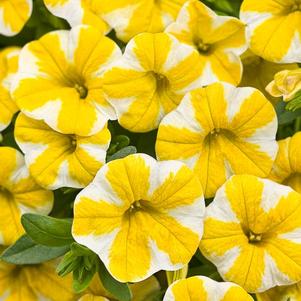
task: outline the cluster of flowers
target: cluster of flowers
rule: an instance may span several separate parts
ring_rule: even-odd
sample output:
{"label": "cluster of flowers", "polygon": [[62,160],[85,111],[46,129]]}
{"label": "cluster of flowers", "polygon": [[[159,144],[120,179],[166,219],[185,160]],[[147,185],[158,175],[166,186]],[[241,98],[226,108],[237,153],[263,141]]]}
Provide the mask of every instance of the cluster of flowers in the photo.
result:
{"label": "cluster of flowers", "polygon": [[[5,247],[13,244],[24,232],[20,221],[21,215],[28,212],[49,215],[53,206],[53,190],[65,187],[82,189],[75,199],[72,235],[77,242],[97,254],[111,275],[120,282],[132,282],[133,301],[146,300],[159,286],[154,274],[160,270],[175,271],[186,266],[198,249],[214,265],[225,282],[216,282],[201,275],[179,280],[171,284],[164,295],[164,301],[206,300],[223,301],[239,300],[244,301],[253,300],[252,293],[261,301],[282,301],[281,297],[300,298],[301,258],[301,133],[276,142],[278,122],[274,105],[282,98],[289,102],[301,88],[301,73],[297,63],[301,63],[301,0],[243,0],[239,18],[218,15],[199,0],[167,0],[153,1],[125,0],[43,0],[51,13],[66,20],[72,29],[53,31],[21,48],[9,47],[0,52],[0,132],[7,128],[18,111],[14,126],[14,137],[21,151],[5,146],[0,147],[0,244]],[[7,300],[114,300],[95,278],[83,296],[75,296],[71,289],[71,277],[61,278],[55,274],[55,263],[49,262],[36,266],[16,266],[0,262],[0,300]],[[141,133],[157,130],[156,158],[140,153],[106,163],[106,155],[112,138],[107,123],[116,119],[122,127],[130,132]],[[0,33],[9,36],[17,34],[31,15],[32,0],[0,0]],[[117,38],[126,45],[123,50],[105,34],[115,29]],[[213,199],[206,208],[205,200]]]}

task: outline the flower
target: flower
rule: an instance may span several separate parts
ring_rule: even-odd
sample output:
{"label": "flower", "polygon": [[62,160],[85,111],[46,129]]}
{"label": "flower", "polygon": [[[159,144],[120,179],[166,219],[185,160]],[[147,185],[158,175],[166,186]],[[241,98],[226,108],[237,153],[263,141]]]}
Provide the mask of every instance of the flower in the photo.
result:
{"label": "flower", "polygon": [[90,1],[84,0],[44,0],[44,2],[49,11],[55,15],[67,20],[69,24],[73,27],[83,24],[90,25],[98,29],[103,33],[107,33],[110,29],[109,25],[103,20],[102,15],[102,1],[94,0]]}
{"label": "flower", "polygon": [[114,107],[117,113],[118,119],[120,124],[127,129],[134,132],[146,132],[157,128],[160,121],[164,115],[174,109],[180,102],[184,94],[188,91],[199,86],[201,79],[201,64],[198,58],[198,53],[191,47],[179,42],[172,36],[166,33],[150,34],[152,33],[144,33],[137,36],[129,42],[125,50],[123,57],[114,64],[104,75],[104,89],[110,102]]}
{"label": "flower", "polygon": [[301,132],[298,132],[291,137],[278,141],[279,149],[277,156],[270,174],[269,179],[282,184],[289,186],[301,194]]}
{"label": "flower", "polygon": [[1,166],[0,181],[0,244],[5,245],[13,244],[24,232],[20,220],[22,214],[28,213],[49,214],[53,205],[53,193],[42,189],[34,180],[30,175],[28,170],[25,164],[24,159],[20,152],[10,147],[0,147],[0,166]]}
{"label": "flower", "polygon": [[261,179],[250,175],[236,175],[227,181],[218,191],[213,202],[207,207],[203,238],[200,244],[200,249],[204,256],[216,265],[219,273],[225,280],[235,282],[249,292],[262,292],[278,285],[289,285],[301,280],[301,247],[300,243],[301,237],[300,229],[301,225],[301,195],[290,188],[265,179]]}
{"label": "flower", "polygon": [[188,300],[193,301],[207,300],[214,301],[231,301],[235,300],[240,301],[251,301],[253,300],[249,294],[240,287],[232,283],[227,282],[221,283],[214,281],[209,278],[201,276],[196,276],[186,279],[180,280],[173,283],[168,289],[162,301],[184,301]]}
{"label": "flower", "polygon": [[284,70],[279,72],[274,76],[274,80],[270,82],[266,89],[272,96],[277,97],[283,97],[284,102],[285,101],[289,101],[294,97],[297,92],[301,90],[301,69],[299,68],[300,69],[290,70]]}
{"label": "flower", "polygon": [[18,67],[18,60],[20,49],[16,47],[8,47],[0,52],[0,63],[1,67],[0,72],[0,113],[1,111],[0,118],[0,132],[6,128],[10,123],[14,114],[18,111],[18,108],[10,94],[10,90],[12,83],[12,81],[17,71]]}
{"label": "flower", "polygon": [[16,120],[15,129],[15,139],[21,149],[25,154],[25,160],[31,174],[40,185],[48,189],[57,189],[61,187],[67,187],[82,188],[88,185],[92,180],[101,166],[105,163],[106,155],[106,151],[109,147],[111,135],[106,125],[101,131],[91,136],[84,137],[66,134],[62,134],[52,129],[42,121],[32,119],[21,113]]}
{"label": "flower", "polygon": [[23,28],[25,24],[31,16],[32,10],[32,0],[3,0],[0,4],[0,34],[7,36],[13,36],[19,33]]}
{"label": "flower", "polygon": [[122,282],[136,282],[141,281],[160,270],[176,270],[187,264],[195,253],[202,235],[204,207],[204,201],[200,182],[191,170],[182,163],[177,161],[159,162],[146,154],[134,154],[121,159],[111,161],[100,169],[92,183],[79,193],[74,203],[74,218],[72,233],[75,240],[98,254],[113,277]]}
{"label": "flower", "polygon": [[277,119],[275,111],[271,103],[257,90],[253,88],[237,88],[219,83],[215,83],[205,88],[199,88],[187,94],[177,109],[173,111],[163,119],[159,127],[156,145],[156,153],[159,160],[182,160],[197,173],[201,181],[206,199],[214,196],[218,188],[233,174],[239,174],[248,173],[263,177],[269,174],[278,149],[275,139],[277,128]]}
{"label": "flower", "polygon": [[119,47],[111,40],[101,34],[98,30],[88,26],[78,26],[69,31],[62,30],[49,33],[45,35],[37,41],[30,42],[23,48],[20,54],[19,69],[12,90],[12,94],[23,113],[32,118],[45,121],[49,126],[58,131],[67,134],[74,134],[82,136],[92,135],[100,131],[107,122],[107,116],[114,117],[115,113],[104,97],[102,89],[102,80],[101,76],[105,69],[117,58],[122,54]]}
{"label": "flower", "polygon": [[247,35],[251,50],[257,55],[260,56],[269,61],[280,63],[290,63],[301,62],[301,56],[300,49],[301,45],[300,36],[301,33],[299,25],[301,21],[301,4],[300,0],[287,0],[283,1],[275,0],[264,0],[260,1],[256,0],[244,0],[241,7],[240,19],[247,24]]}
{"label": "flower", "polygon": [[234,85],[238,85],[241,79],[242,73],[242,64],[239,56],[246,50],[245,27],[241,21],[235,18],[226,16],[219,16],[204,4],[197,0],[190,0],[184,5],[179,14],[177,20],[168,27],[166,31],[176,36],[179,40],[192,46],[198,51],[202,74],[202,85],[207,85],[218,81],[222,81],[230,83]]}
{"label": "flower", "polygon": [[12,300],[15,301],[38,301],[42,300],[57,301],[74,301],[75,295],[72,290],[72,279],[71,275],[62,278],[57,275],[55,269],[55,265],[53,261],[37,265],[24,265],[26,266],[7,264],[0,261],[0,296],[1,300],[6,301]]}
{"label": "flower", "polygon": [[275,75],[279,72],[285,69],[293,70],[298,68],[298,64],[280,64],[267,61],[256,55],[248,49],[241,57],[243,65],[243,75],[242,80],[240,84],[241,87],[245,87],[250,86],[259,89],[271,102],[275,104],[279,99],[279,94],[271,96],[266,90],[267,85],[273,80]]}

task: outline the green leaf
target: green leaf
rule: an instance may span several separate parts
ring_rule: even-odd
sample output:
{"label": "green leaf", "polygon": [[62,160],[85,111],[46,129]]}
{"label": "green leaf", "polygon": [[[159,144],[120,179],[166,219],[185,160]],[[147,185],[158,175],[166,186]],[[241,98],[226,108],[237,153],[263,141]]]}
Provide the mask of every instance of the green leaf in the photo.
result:
{"label": "green leaf", "polygon": [[136,147],[132,146],[128,146],[118,151],[111,156],[108,156],[107,158],[107,162],[118,159],[123,158],[131,154],[133,154],[137,153],[137,151]]}
{"label": "green leaf", "polygon": [[72,221],[71,219],[59,219],[47,216],[35,214],[28,213],[21,216],[21,222],[27,234],[37,243],[42,245],[56,247],[70,245],[74,240],[71,233]]}
{"label": "green leaf", "polygon": [[59,247],[49,247],[37,244],[27,235],[25,233],[20,239],[16,241],[16,243],[4,251],[0,258],[2,260],[6,262],[19,265],[30,264],[36,264],[44,262],[61,256],[65,254],[69,250],[69,246]]}
{"label": "green leaf", "polygon": [[295,111],[301,108],[301,91],[299,91],[295,94],[294,98],[287,103],[286,108],[289,111]]}
{"label": "green leaf", "polygon": [[96,254],[91,251],[91,250],[86,247],[75,242],[73,243],[72,243],[70,247],[71,249],[71,250],[75,256],[92,256]]}
{"label": "green leaf", "polygon": [[287,124],[292,122],[301,115],[301,109],[296,110],[294,111],[290,111],[286,110],[287,103],[281,101],[279,102],[278,102],[275,109],[277,114],[278,120],[279,125]]}
{"label": "green leaf", "polygon": [[95,267],[93,270],[86,270],[83,266],[82,268],[74,271],[73,274],[73,288],[76,293],[80,293],[86,289],[89,285],[96,271]]}
{"label": "green leaf", "polygon": [[99,276],[103,285],[105,289],[109,292],[117,299],[121,301],[130,301],[132,298],[132,294],[130,289],[127,283],[121,283],[114,279],[107,270],[103,263],[99,260],[99,271],[98,269]]}

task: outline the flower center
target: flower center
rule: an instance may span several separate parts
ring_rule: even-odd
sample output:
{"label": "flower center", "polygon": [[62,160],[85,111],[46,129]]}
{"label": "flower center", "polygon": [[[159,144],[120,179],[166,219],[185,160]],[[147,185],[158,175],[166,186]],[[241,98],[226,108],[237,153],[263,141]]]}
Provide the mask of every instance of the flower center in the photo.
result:
{"label": "flower center", "polygon": [[151,74],[155,79],[156,83],[156,89],[159,94],[167,90],[169,86],[169,81],[165,75],[158,73],[152,71]]}
{"label": "flower center", "polygon": [[76,135],[71,134],[69,135],[68,136],[70,145],[72,152],[75,151],[75,150],[77,146],[77,140]]}
{"label": "flower center", "polygon": [[3,186],[0,185],[0,198],[9,199],[13,199],[13,194],[7,189]]}
{"label": "flower center", "polygon": [[74,86],[74,87],[80,96],[81,99],[85,99],[86,98],[88,94],[88,90],[84,85],[78,84],[76,83]]}
{"label": "flower center", "polygon": [[262,241],[262,234],[257,234],[251,231],[249,231],[248,238],[250,243],[258,243]]}
{"label": "flower center", "polygon": [[204,54],[208,54],[210,52],[211,46],[211,45],[206,43],[199,39],[197,39],[194,44],[195,44],[196,47],[199,53]]}
{"label": "flower center", "polygon": [[301,11],[301,2],[300,0],[296,0],[294,4],[292,5],[290,9],[291,11],[292,12]]}
{"label": "flower center", "polygon": [[139,201],[134,201],[136,202],[132,203],[129,209],[130,212],[137,211],[143,208],[141,202],[142,204],[142,200],[137,200]]}

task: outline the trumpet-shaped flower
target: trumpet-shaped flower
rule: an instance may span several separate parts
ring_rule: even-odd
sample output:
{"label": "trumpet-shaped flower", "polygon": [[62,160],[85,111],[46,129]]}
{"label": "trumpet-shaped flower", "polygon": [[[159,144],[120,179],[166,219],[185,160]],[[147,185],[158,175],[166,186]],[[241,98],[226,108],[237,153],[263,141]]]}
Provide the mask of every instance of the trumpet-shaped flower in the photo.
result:
{"label": "trumpet-shaped flower", "polygon": [[204,201],[200,182],[193,172],[184,164],[176,161],[158,162],[150,156],[143,154],[134,154],[122,159],[111,161],[100,169],[92,183],[85,188],[76,198],[74,208],[73,236],[77,242],[88,247],[96,253],[104,263],[113,277],[122,282],[137,282],[145,279],[159,270],[177,270],[189,262],[196,250],[202,235],[203,229]]}
{"label": "trumpet-shaped flower", "polygon": [[30,42],[23,48],[20,54],[19,67],[12,89],[13,96],[22,112],[34,119],[43,120],[52,128],[63,133],[84,136],[92,135],[100,131],[107,122],[107,116],[114,118],[115,113],[105,98],[102,89],[103,82],[101,76],[105,69],[117,58],[122,54],[119,48],[112,40],[102,35],[97,29],[87,26],[78,26],[69,31],[62,30],[49,33],[45,35],[37,41]]}
{"label": "trumpet-shaped flower", "polygon": [[300,0],[264,0],[260,1],[256,0],[244,0],[241,7],[240,17],[247,25],[247,35],[251,50],[256,54],[267,60],[279,63],[290,63],[301,62],[301,54],[300,50],[301,44],[301,31],[300,27],[301,17],[301,4]]}
{"label": "trumpet-shaped flower", "polygon": [[100,131],[92,136],[84,137],[73,135],[60,133],[52,129],[42,121],[32,119],[21,113],[16,120],[15,129],[15,139],[21,149],[25,155],[25,160],[31,174],[40,185],[49,189],[56,189],[62,187],[68,187],[81,188],[87,186],[92,180],[101,166],[105,163],[106,155],[106,151],[109,147],[111,135],[106,126]]}
{"label": "trumpet-shaped flower", "polygon": [[46,6],[50,12],[59,17],[66,19],[72,27],[83,24],[92,26],[104,33],[107,33],[110,29],[109,25],[103,20],[102,15],[102,9],[103,1],[95,0],[43,0]]}
{"label": "trumpet-shaped flower", "polygon": [[0,147],[0,230],[0,244],[5,245],[13,244],[24,232],[20,221],[21,215],[28,212],[42,214],[47,214],[51,211],[53,203],[53,196],[52,192],[42,189],[34,180],[30,175],[28,170],[25,164],[23,156],[15,149],[7,147]]}
{"label": "trumpet-shaped flower", "polygon": [[172,36],[166,33],[160,33],[156,34],[148,33],[144,33],[137,36],[129,42],[125,50],[123,57],[114,64],[104,75],[104,89],[108,97],[110,102],[116,110],[119,122],[125,128],[135,132],[146,132],[157,128],[160,121],[164,115],[174,109],[181,101],[185,93],[197,87],[201,82],[201,64],[198,58],[198,53],[191,47],[180,42]]}
{"label": "trumpet-shaped flower", "polygon": [[39,301],[43,300],[56,301],[74,301],[76,297],[72,290],[72,277],[69,275],[63,278],[57,275],[55,269],[55,265],[53,261],[37,265],[28,265],[24,266],[7,264],[3,262],[0,262],[0,299],[4,301]]}
{"label": "trumpet-shaped flower", "polygon": [[227,282],[221,283],[214,281],[209,278],[201,276],[196,276],[186,279],[180,280],[173,283],[168,289],[162,301],[199,301],[204,300],[217,301],[251,301],[253,300],[250,295],[240,287],[235,284]]}
{"label": "trumpet-shaped flower", "polygon": [[10,123],[14,114],[18,111],[18,108],[11,96],[10,91],[11,85],[18,68],[18,61],[20,49],[16,47],[10,47],[5,49],[0,52],[0,67],[1,65],[0,74],[0,132],[6,128]]}
{"label": "trumpet-shaped flower", "polygon": [[290,188],[265,179],[261,179],[250,175],[236,175],[226,182],[218,191],[213,202],[207,207],[203,238],[200,244],[200,248],[203,254],[216,265],[220,274],[225,280],[235,282],[249,292],[263,292],[277,285],[289,285],[301,280],[301,247],[300,243],[301,237],[301,195]]}
{"label": "trumpet-shaped flower", "polygon": [[241,87],[248,87],[250,86],[259,89],[272,103],[276,103],[279,99],[279,93],[272,95],[266,90],[267,85],[272,81],[277,73],[286,69],[291,70],[299,68],[297,64],[280,64],[267,61],[260,57],[254,54],[252,51],[248,50],[241,57],[243,65],[243,75],[242,80],[240,84]]}
{"label": "trumpet-shaped flower", "polygon": [[32,0],[2,0],[0,3],[0,34],[7,36],[13,36],[19,33],[23,28],[25,24],[31,16],[32,10]]}
{"label": "trumpet-shaped flower", "polygon": [[215,83],[205,88],[197,89],[187,94],[177,109],[168,114],[162,121],[159,127],[156,145],[156,155],[161,160],[181,160],[194,170],[199,177],[203,186],[205,197],[209,198],[214,196],[217,189],[233,174],[248,173],[264,177],[269,174],[278,149],[275,139],[277,128],[277,118],[272,104],[257,90],[253,88],[237,88],[219,83]]}
{"label": "trumpet-shaped flower", "polygon": [[277,156],[270,174],[269,179],[282,184],[287,185],[291,187],[298,192],[301,193],[301,132],[297,132],[294,136],[278,141],[279,149]]}
{"label": "trumpet-shaped flower", "polygon": [[240,56],[246,49],[245,30],[244,24],[236,18],[216,15],[213,11],[198,0],[190,0],[184,5],[179,14],[177,20],[165,30],[177,37],[180,41],[193,46],[198,51],[202,74],[202,84],[207,85],[218,81],[222,81],[230,83],[234,85],[238,85],[241,79],[242,73],[242,66]]}

